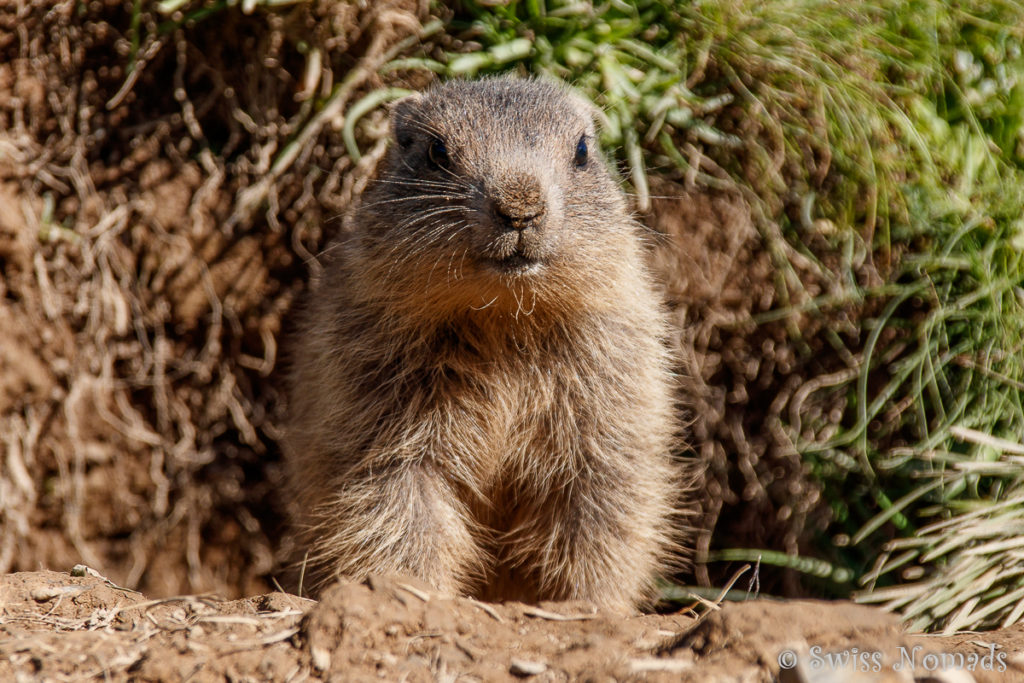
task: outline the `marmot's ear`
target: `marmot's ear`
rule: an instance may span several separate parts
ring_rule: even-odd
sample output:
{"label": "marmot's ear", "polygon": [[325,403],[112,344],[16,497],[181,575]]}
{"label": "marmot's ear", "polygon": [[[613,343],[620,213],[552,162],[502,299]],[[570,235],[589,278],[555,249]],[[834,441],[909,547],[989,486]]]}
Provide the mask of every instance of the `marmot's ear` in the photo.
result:
{"label": "marmot's ear", "polygon": [[391,120],[392,135],[401,147],[407,147],[411,142],[411,133],[413,124],[417,117],[424,95],[416,92],[395,101],[389,105]]}

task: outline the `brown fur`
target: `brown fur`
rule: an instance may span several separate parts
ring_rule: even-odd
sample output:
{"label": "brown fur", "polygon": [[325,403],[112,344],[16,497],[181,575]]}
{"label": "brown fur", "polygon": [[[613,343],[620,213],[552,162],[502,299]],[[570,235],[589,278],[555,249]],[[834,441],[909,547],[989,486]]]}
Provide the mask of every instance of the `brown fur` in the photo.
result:
{"label": "brown fur", "polygon": [[[681,476],[671,456],[678,430],[665,318],[646,269],[638,226],[629,218],[625,198],[599,156],[589,109],[557,85],[531,80],[498,78],[473,82],[452,82],[398,103],[393,112],[394,146],[351,221],[353,228],[328,249],[324,274],[302,311],[291,379],[291,421],[285,444],[293,495],[310,561],[323,578],[395,571],[410,572],[442,590],[499,600],[588,599],[614,609],[631,610],[644,600],[671,552]],[[589,146],[586,162],[577,166],[576,148],[582,135]]]}

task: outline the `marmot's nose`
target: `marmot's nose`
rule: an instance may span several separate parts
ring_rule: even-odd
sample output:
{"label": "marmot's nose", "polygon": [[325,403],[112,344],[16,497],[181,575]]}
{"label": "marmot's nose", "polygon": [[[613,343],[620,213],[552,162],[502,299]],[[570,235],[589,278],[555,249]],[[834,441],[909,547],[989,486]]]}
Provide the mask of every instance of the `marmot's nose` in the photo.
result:
{"label": "marmot's nose", "polygon": [[495,207],[495,213],[499,219],[514,229],[521,231],[531,227],[535,227],[540,223],[546,212],[542,204],[538,206],[516,207],[504,207],[499,205]]}
{"label": "marmot's nose", "polygon": [[492,211],[501,223],[519,231],[539,226],[546,212],[545,199],[539,182],[533,176],[521,175],[512,178],[494,191],[492,195]]}

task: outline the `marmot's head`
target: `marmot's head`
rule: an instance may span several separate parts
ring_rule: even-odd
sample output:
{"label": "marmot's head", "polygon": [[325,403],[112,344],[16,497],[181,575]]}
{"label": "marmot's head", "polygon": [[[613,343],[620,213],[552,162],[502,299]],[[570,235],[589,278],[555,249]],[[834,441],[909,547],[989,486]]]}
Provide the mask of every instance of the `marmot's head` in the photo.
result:
{"label": "marmot's head", "polygon": [[372,189],[367,194],[362,212],[372,241],[389,249],[408,279],[413,269],[427,275],[424,286],[445,288],[454,298],[475,306],[489,305],[506,293],[548,293],[547,298],[564,299],[614,275],[614,263],[635,237],[623,194],[609,172],[598,147],[591,106],[566,88],[541,80],[501,77],[472,81],[452,81],[398,102],[392,112],[393,145]]}

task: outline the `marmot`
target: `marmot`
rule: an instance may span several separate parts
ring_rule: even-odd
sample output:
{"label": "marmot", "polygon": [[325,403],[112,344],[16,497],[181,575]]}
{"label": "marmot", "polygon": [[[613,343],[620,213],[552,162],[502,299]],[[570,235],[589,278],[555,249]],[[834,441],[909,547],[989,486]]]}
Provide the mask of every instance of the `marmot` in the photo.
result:
{"label": "marmot", "polygon": [[666,317],[645,263],[641,227],[630,218],[626,199],[599,152],[591,106],[563,86],[540,80],[500,77],[473,81],[453,81],[397,102],[392,109],[393,144],[342,234],[325,252],[323,273],[300,310],[290,375],[290,421],[283,446],[306,560],[321,579],[385,572],[408,572],[448,594],[527,601],[585,599],[615,610],[632,611],[645,600],[673,550],[682,477],[673,455],[679,432]]}

